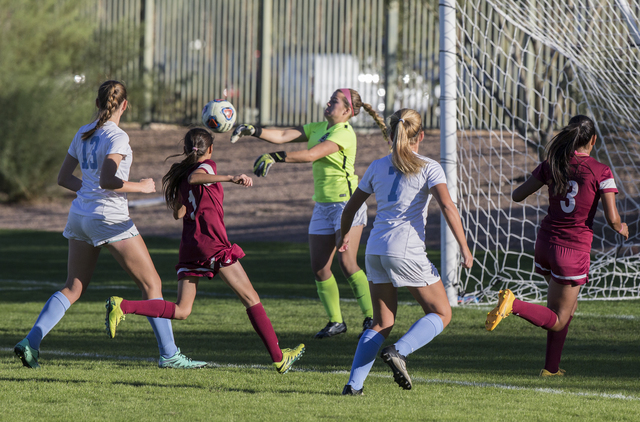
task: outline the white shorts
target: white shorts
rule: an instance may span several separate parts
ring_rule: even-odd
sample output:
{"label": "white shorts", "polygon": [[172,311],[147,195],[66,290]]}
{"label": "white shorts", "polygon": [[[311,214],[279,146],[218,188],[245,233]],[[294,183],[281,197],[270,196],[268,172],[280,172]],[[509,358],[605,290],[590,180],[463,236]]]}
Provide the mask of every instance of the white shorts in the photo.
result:
{"label": "white shorts", "polygon": [[67,224],[63,233],[64,237],[71,240],[76,240],[83,241],[97,247],[105,244],[127,239],[138,235],[139,233],[135,225],[131,219],[115,221],[111,221],[107,219],[101,219],[85,216],[70,212],[68,218]]}
{"label": "white shorts", "polygon": [[[323,203],[316,202],[309,227],[308,234],[321,235],[332,235],[339,231],[341,227],[341,220],[342,212],[347,202]],[[365,202],[354,216],[352,227],[363,225],[367,225],[367,206]]]}
{"label": "white shorts", "polygon": [[366,254],[365,258],[367,278],[374,284],[382,284],[391,283],[396,287],[422,287],[433,284],[439,281],[440,277],[436,268],[426,256],[419,259],[409,259],[383,255],[372,255]]}

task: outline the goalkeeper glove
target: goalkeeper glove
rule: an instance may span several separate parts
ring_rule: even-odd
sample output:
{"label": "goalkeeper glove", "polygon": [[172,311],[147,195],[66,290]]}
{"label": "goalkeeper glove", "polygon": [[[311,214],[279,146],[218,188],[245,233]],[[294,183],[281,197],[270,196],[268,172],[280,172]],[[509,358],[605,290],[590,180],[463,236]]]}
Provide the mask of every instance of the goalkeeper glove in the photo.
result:
{"label": "goalkeeper glove", "polygon": [[261,177],[266,177],[270,168],[273,164],[277,162],[284,162],[287,155],[285,151],[279,151],[281,152],[276,152],[265,154],[261,156],[255,161],[253,171],[256,176]]}
{"label": "goalkeeper glove", "polygon": [[242,124],[235,128],[230,139],[232,144],[238,141],[240,137],[245,136],[251,136],[260,137],[262,132],[262,128],[247,124]]}

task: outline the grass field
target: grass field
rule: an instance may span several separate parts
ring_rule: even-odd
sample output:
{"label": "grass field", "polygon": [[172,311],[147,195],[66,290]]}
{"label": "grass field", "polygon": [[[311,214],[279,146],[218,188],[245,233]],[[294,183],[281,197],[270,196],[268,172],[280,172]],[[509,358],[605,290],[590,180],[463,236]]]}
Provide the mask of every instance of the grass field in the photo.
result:
{"label": "grass field", "polygon": [[[92,284],[84,296],[42,342],[40,371],[24,368],[13,353],[13,346],[27,334],[48,297],[63,285],[66,274],[67,244],[61,234],[19,231],[0,231],[0,394],[2,405],[0,420],[107,420],[111,421],[202,420],[324,420],[527,421],[602,420],[637,421],[640,416],[640,301],[581,302],[566,342],[562,365],[569,375],[560,379],[541,379],[537,376],[544,363],[546,332],[516,317],[509,317],[492,333],[484,331],[484,318],[489,307],[454,308],[452,323],[431,344],[409,356],[408,364],[415,386],[410,392],[400,389],[393,381],[388,367],[378,358],[366,383],[364,397],[341,397],[363,320],[354,301],[344,300],[342,306],[349,333],[331,339],[314,340],[311,336],[327,322],[310,271],[307,245],[279,243],[242,243],[247,256],[241,261],[261,297],[284,348],[303,342],[308,346],[304,356],[287,375],[278,375],[271,366],[268,354],[249,322],[243,307],[218,278],[202,282],[192,315],[185,321],[173,321],[176,343],[188,356],[210,362],[212,367],[199,370],[162,370],[157,367],[157,344],[146,318],[132,315],[120,326],[117,337],[110,341],[104,333],[104,300],[113,293],[132,299],[140,298],[137,289],[106,251],[102,255]],[[147,243],[164,283],[165,298],[175,301],[175,265],[179,240],[147,237]],[[401,292],[397,325],[385,345],[393,343],[422,313],[406,292]],[[337,275],[343,299],[353,298],[345,280]]]}

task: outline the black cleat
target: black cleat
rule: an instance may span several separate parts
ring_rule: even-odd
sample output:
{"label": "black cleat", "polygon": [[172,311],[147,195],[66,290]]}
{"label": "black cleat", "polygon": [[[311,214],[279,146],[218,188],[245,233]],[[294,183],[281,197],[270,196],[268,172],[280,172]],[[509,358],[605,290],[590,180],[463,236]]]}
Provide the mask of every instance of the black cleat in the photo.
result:
{"label": "black cleat", "polygon": [[346,323],[329,322],[329,323],[313,337],[319,339],[331,337],[346,332],[347,328]]}
{"label": "black cleat", "polygon": [[346,395],[357,396],[363,395],[363,389],[358,390],[354,389],[351,385],[347,384],[344,388],[342,392],[342,395]]}
{"label": "black cleat", "polygon": [[371,329],[371,328],[373,325],[373,319],[370,317],[366,317],[363,322],[362,326],[363,326],[362,332],[359,334],[358,339],[360,339],[366,330]]}
{"label": "black cleat", "polygon": [[380,355],[384,362],[389,365],[389,366],[393,372],[395,382],[401,387],[406,390],[410,390],[412,387],[412,383],[406,368],[406,357],[400,354],[396,349],[394,345],[390,345],[382,350]]}

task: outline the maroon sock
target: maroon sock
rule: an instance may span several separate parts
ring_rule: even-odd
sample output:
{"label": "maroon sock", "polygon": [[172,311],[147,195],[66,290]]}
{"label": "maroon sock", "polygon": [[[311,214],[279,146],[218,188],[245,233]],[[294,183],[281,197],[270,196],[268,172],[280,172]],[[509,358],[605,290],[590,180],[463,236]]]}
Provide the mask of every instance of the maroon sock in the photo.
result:
{"label": "maroon sock", "polygon": [[552,373],[558,372],[563,348],[568,331],[568,328],[572,318],[571,316],[562,330],[558,332],[548,331],[547,336],[547,340],[545,362],[545,369]]}
{"label": "maroon sock", "polygon": [[557,321],[557,315],[550,309],[545,306],[524,302],[515,298],[512,307],[512,313],[519,316],[524,319],[537,326],[547,329],[547,330],[554,326]]}
{"label": "maroon sock", "polygon": [[283,358],[281,350],[279,346],[277,337],[270,320],[267,315],[262,304],[260,303],[246,309],[249,318],[254,329],[261,338],[269,353],[273,362],[280,362]]}
{"label": "maroon sock", "polygon": [[157,317],[161,318],[174,319],[175,315],[176,305],[175,303],[163,300],[152,300],[130,301],[122,299],[120,306],[124,314],[132,314],[130,313],[151,317]]}

